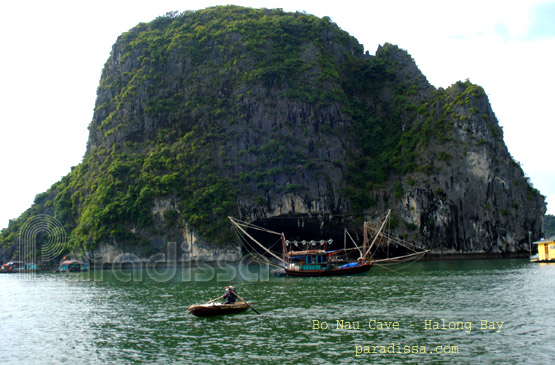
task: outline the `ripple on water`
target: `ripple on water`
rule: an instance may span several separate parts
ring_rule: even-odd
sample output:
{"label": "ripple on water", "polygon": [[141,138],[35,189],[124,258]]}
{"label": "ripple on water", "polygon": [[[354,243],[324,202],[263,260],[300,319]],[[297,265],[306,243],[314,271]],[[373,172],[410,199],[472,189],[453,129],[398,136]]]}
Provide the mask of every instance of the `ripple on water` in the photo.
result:
{"label": "ripple on water", "polygon": [[[183,280],[183,273],[177,272],[176,279],[162,282],[149,279],[147,274],[134,274],[138,281],[120,282],[107,271],[88,276],[41,273],[28,282],[11,275],[0,275],[0,340],[3,358],[27,362],[38,363],[49,363],[79,361],[88,363],[105,362],[212,363],[224,360],[259,363],[333,363],[360,362],[387,363],[392,362],[419,363],[423,361],[459,363],[549,363],[555,355],[550,344],[555,334],[555,327],[550,315],[555,298],[555,265],[532,265],[523,260],[494,260],[490,261],[438,262],[417,263],[400,272],[377,268],[365,276],[322,278],[270,278],[266,281],[230,280],[226,282]],[[262,315],[249,311],[239,315],[217,318],[197,318],[188,314],[187,307],[221,296],[224,287],[231,283],[236,286],[241,296],[252,302]],[[458,355],[376,354],[355,357],[355,345],[392,345],[457,345],[461,349]],[[425,330],[425,320],[471,321],[473,326],[470,332],[458,330]],[[401,322],[400,330],[369,330],[368,319]],[[479,330],[480,322],[484,320],[505,322],[501,332]],[[337,319],[360,324],[361,330],[337,330]],[[313,330],[313,320],[329,323],[328,330]]]}

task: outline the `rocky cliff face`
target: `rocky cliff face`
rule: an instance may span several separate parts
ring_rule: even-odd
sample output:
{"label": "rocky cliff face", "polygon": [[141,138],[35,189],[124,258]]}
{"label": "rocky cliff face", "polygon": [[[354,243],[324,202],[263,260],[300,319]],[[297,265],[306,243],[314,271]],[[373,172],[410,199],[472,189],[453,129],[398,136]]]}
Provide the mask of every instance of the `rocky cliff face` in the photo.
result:
{"label": "rocky cliff face", "polygon": [[466,82],[456,84],[444,92],[443,98],[434,106],[436,119],[442,115],[449,126],[441,136],[432,138],[419,148],[419,156],[416,160],[422,172],[417,171],[398,178],[397,186],[402,188],[396,191],[390,189],[379,199],[385,207],[391,193],[401,199],[394,203],[407,228],[411,228],[418,232],[416,236],[428,247],[439,253],[460,252],[489,252],[493,253],[524,251],[528,249],[528,230],[538,235],[541,230],[541,214],[546,211],[544,201],[523,176],[522,169],[512,158],[503,142],[501,130],[483,90]]}
{"label": "rocky cliff face", "polygon": [[[503,134],[482,88],[467,82],[458,82],[445,90],[432,87],[407,53],[390,43],[380,47],[374,57],[363,53],[363,46],[330,21],[305,14],[234,7],[219,7],[177,15],[173,14],[136,27],[119,37],[103,70],[86,154],[82,163],[47,192],[37,196],[34,206],[19,219],[41,212],[51,214],[63,222],[70,235],[68,249],[105,250],[106,245],[144,256],[162,251],[167,242],[175,242],[182,251],[194,255],[192,247],[219,247],[232,257],[236,252],[226,217],[232,215],[284,231],[294,237],[341,239],[344,226],[360,224],[361,219],[393,209],[395,233],[439,253],[527,251],[528,231],[539,237],[545,208],[544,198],[531,186],[503,143]],[[4,244],[9,244],[18,226],[17,222],[2,234]]]}

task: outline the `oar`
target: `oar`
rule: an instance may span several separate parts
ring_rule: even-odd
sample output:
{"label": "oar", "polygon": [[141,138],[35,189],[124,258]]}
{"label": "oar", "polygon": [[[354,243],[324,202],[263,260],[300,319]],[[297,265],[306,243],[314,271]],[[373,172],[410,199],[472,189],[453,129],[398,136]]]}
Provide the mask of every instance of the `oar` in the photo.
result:
{"label": "oar", "polygon": [[213,299],[203,305],[209,304],[224,297],[225,295],[225,294],[217,298]]}
{"label": "oar", "polygon": [[253,307],[245,300],[236,293],[234,294],[240,299],[247,304],[247,306],[251,308],[255,313],[260,314],[257,310]]}
{"label": "oar", "polygon": [[[226,295],[223,295],[219,297],[211,300],[208,302],[204,304],[200,304],[202,305],[206,305],[211,303],[224,297]],[[187,308],[190,310],[190,308],[195,306],[196,305],[192,305]]]}

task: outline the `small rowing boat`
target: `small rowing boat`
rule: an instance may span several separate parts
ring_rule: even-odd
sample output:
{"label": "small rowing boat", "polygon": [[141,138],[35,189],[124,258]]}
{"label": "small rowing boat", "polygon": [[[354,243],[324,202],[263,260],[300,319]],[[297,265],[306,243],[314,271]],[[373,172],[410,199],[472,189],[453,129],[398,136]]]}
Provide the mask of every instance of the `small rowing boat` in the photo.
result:
{"label": "small rowing boat", "polygon": [[237,303],[229,304],[213,303],[197,305],[193,305],[188,307],[188,311],[192,314],[199,317],[208,317],[240,313],[244,312],[250,308],[250,303],[244,302],[235,302]]}

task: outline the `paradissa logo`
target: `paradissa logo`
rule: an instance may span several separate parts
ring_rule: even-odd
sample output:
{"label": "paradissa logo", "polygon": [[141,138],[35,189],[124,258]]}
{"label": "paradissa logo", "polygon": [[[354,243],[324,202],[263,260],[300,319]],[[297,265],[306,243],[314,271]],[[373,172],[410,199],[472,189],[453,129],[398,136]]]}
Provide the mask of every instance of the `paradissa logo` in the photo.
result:
{"label": "paradissa logo", "polygon": [[[269,281],[270,269],[268,265],[253,261],[251,256],[243,256],[240,261],[228,261],[227,255],[221,255],[210,261],[205,261],[200,258],[196,258],[179,261],[176,260],[176,242],[170,242],[167,246],[167,253],[158,253],[145,260],[133,254],[123,254],[116,257],[115,262],[110,269],[106,270],[117,280],[121,282],[139,282],[146,279],[158,282],[178,281],[199,282],[213,281],[228,282],[235,280],[248,281]],[[94,274],[93,280],[103,280]]]}
{"label": "paradissa logo", "polygon": [[[201,257],[194,256],[192,252],[188,252],[178,259],[177,243],[168,241],[166,252],[154,254],[148,258],[143,258],[131,253],[123,253],[117,256],[107,270],[102,270],[103,263],[99,264],[100,270],[95,269],[96,273],[89,272],[80,278],[87,280],[103,280],[105,272],[111,271],[112,276],[117,280],[122,282],[141,281],[146,277],[151,280],[165,282],[173,280],[182,281],[210,281],[215,280],[225,282],[234,280],[257,281],[269,281],[270,269],[269,265],[256,262],[249,256],[243,256],[239,262],[233,260],[229,262],[229,257],[223,254],[210,261],[203,261]],[[42,214],[29,218],[22,226],[19,233],[18,258],[22,265],[18,272],[34,274],[38,267],[38,257],[42,264],[51,265],[53,260],[59,257],[64,251],[66,242],[66,233],[61,223],[56,218]]]}
{"label": "paradissa logo", "polygon": [[[36,264],[38,250],[40,249],[40,256],[43,263],[49,262],[59,256],[63,251],[66,240],[66,235],[65,230],[60,222],[56,218],[43,214],[30,217],[22,226],[19,235],[19,239],[20,259],[30,264]],[[42,234],[43,238],[41,246],[37,248],[37,237]]]}

